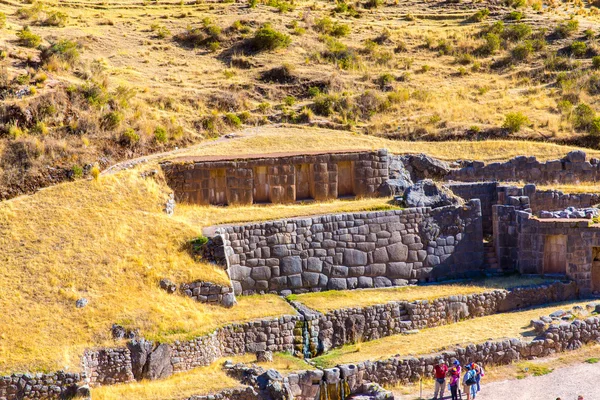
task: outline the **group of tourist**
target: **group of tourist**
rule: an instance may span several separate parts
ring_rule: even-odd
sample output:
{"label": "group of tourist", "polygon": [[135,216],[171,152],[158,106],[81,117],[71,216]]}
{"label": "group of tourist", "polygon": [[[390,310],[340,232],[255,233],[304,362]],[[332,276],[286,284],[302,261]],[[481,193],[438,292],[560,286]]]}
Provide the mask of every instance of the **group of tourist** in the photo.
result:
{"label": "group of tourist", "polygon": [[[462,393],[466,393],[466,400],[474,400],[477,394],[481,389],[481,379],[484,375],[484,371],[483,367],[475,363],[468,363],[463,368],[458,360],[453,361],[452,368],[448,367],[443,359],[438,359],[437,363],[434,367],[435,380],[434,399],[443,399],[446,386],[447,378],[452,400],[462,399]],[[461,382],[461,375],[464,370],[464,374]]]}

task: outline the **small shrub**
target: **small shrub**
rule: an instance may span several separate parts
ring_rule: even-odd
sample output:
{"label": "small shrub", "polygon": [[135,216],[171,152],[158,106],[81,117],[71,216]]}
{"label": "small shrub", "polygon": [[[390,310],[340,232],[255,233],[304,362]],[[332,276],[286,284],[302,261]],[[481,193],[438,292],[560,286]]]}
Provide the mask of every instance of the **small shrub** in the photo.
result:
{"label": "small shrub", "polygon": [[554,32],[557,37],[562,38],[566,38],[571,36],[577,31],[579,26],[579,22],[575,19],[571,19],[566,22],[560,24],[555,28]]}
{"label": "small shrub", "polygon": [[496,53],[500,49],[501,41],[500,37],[494,33],[487,33],[484,38],[486,42],[480,49],[483,54],[490,55]]}
{"label": "small shrub", "polygon": [[284,34],[273,29],[270,24],[266,24],[259,28],[256,32],[252,41],[252,46],[255,50],[262,51],[268,51],[287,47],[291,43],[291,39],[289,35]]}
{"label": "small shrub", "polygon": [[514,47],[511,51],[511,58],[516,61],[523,61],[529,58],[533,51],[533,47],[530,41],[526,41]]}
{"label": "small shrub", "polygon": [[66,25],[68,21],[68,15],[62,12],[56,11],[52,11],[54,12],[49,13],[46,18],[43,22],[42,24],[46,26],[51,26],[62,27],[66,26]]}
{"label": "small shrub", "polygon": [[481,22],[486,19],[487,19],[490,13],[489,9],[486,8],[484,9],[479,10],[467,19],[468,22]]}
{"label": "small shrub", "polygon": [[270,110],[271,108],[271,104],[267,102],[263,102],[258,104],[258,108],[260,112],[264,113]]}
{"label": "small shrub", "polygon": [[48,134],[49,130],[45,123],[41,121],[39,121],[35,123],[35,124],[31,129],[32,133],[40,135],[44,135],[44,136]]}
{"label": "small shrub", "polygon": [[123,132],[121,140],[121,143],[125,145],[132,146],[136,144],[140,141],[140,135],[132,128],[128,128]]}
{"label": "small shrub", "polygon": [[248,6],[251,8],[255,8],[258,3],[258,0],[248,0]]}
{"label": "small shrub", "polygon": [[529,124],[529,120],[526,116],[519,112],[515,112],[513,113],[509,113],[505,116],[505,120],[502,126],[503,128],[508,130],[510,133],[514,133],[518,132],[525,126]]}
{"label": "small shrub", "polygon": [[41,43],[42,39],[39,35],[35,34],[30,30],[29,26],[25,26],[16,34],[19,40],[19,43],[25,47],[34,48],[38,47]]}
{"label": "small shrub", "polygon": [[525,15],[521,12],[514,10],[516,11],[511,11],[506,17],[508,20],[517,21],[521,20],[524,16]]}
{"label": "small shrub", "polygon": [[241,127],[242,123],[240,119],[236,114],[229,112],[224,115],[225,120],[229,125],[237,128]]}
{"label": "small shrub", "polygon": [[320,94],[315,98],[313,106],[314,112],[318,115],[327,117],[333,114],[334,110],[334,107],[338,101],[338,97],[333,95]]}
{"label": "small shrub", "polygon": [[384,0],[367,0],[364,4],[363,2],[363,7],[366,9],[373,9],[378,8],[382,5],[384,4]]}
{"label": "small shrub", "polygon": [[1,12],[0,13],[0,29],[2,29],[6,27],[6,22],[7,18],[5,13]]}
{"label": "small shrub", "polygon": [[581,57],[585,55],[587,51],[587,47],[585,42],[579,41],[573,41],[569,47],[570,54],[576,57]]}
{"label": "small shrub", "polygon": [[167,131],[164,127],[160,126],[157,126],[154,131],[154,137],[157,143],[166,143],[168,140],[168,136]]}
{"label": "small shrub", "polygon": [[54,58],[71,67],[79,60],[80,55],[79,50],[79,45],[75,42],[67,39],[63,39],[53,43],[52,43],[41,51],[41,58],[44,63],[49,63]]}
{"label": "small shrub", "polygon": [[592,67],[595,69],[600,69],[600,56],[596,56],[592,57]]}
{"label": "small shrub", "polygon": [[600,362],[600,358],[594,357],[592,358],[586,359],[585,362],[589,364],[595,364],[599,362]]}
{"label": "small shrub", "polygon": [[72,173],[72,177],[77,179],[82,177],[83,175],[83,168],[77,165],[73,165],[72,170],[71,168]]}
{"label": "small shrub", "polygon": [[171,35],[171,31],[167,28],[164,26],[157,24],[152,24],[151,27],[151,31],[155,33],[157,39],[163,39]]}
{"label": "small shrub", "polygon": [[323,94],[322,93],[319,87],[313,86],[308,89],[307,93],[309,96],[314,98],[315,97],[321,94]]}
{"label": "small shrub", "polygon": [[101,124],[104,129],[110,131],[114,130],[119,127],[124,117],[123,114],[117,111],[112,111],[105,114],[102,118]]}
{"label": "small shrub", "polygon": [[594,38],[595,37],[595,33],[594,31],[590,29],[586,29],[584,32],[584,35],[587,40],[590,40]]}
{"label": "small shrub", "polygon": [[296,99],[294,96],[288,95],[284,98],[284,104],[291,107],[292,106],[296,103]]}
{"label": "small shrub", "polygon": [[573,110],[572,119],[573,128],[581,130],[586,130],[590,128],[595,117],[595,113],[590,106],[584,103],[581,103]]}
{"label": "small shrub", "polygon": [[514,41],[519,41],[525,39],[531,35],[532,31],[531,27],[527,24],[519,23],[509,27],[504,30],[503,35],[507,40]]}
{"label": "small shrub", "polygon": [[93,166],[90,171],[90,173],[93,179],[97,181],[99,179],[100,173],[100,168],[99,170],[98,166]]}
{"label": "small shrub", "polygon": [[12,124],[8,126],[8,136],[12,139],[18,139],[18,138],[23,136],[24,134],[23,130],[18,126],[16,124]]}
{"label": "small shrub", "polygon": [[391,84],[395,79],[393,75],[389,73],[385,73],[381,75],[376,79],[376,82],[382,89],[387,86]]}

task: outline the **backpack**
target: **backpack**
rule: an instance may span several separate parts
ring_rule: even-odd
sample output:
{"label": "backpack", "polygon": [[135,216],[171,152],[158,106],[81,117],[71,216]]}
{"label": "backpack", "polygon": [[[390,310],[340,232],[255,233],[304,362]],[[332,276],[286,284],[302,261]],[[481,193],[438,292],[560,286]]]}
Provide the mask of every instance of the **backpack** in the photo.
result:
{"label": "backpack", "polygon": [[471,374],[470,376],[465,382],[466,385],[469,386],[475,385],[477,383],[474,374]]}

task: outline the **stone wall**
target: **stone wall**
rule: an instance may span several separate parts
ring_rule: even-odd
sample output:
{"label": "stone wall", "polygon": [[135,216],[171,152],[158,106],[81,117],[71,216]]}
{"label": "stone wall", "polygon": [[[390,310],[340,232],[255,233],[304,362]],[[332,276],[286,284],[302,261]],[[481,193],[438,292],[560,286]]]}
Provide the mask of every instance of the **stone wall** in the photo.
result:
{"label": "stone wall", "polygon": [[483,238],[479,200],[472,200],[463,206],[450,206],[433,209],[427,208],[331,215],[308,218],[275,221],[239,226],[222,227],[216,230],[216,234],[222,236],[230,274],[236,294],[302,292],[330,289],[335,290],[389,286],[467,276],[481,271],[483,260]]}
{"label": "stone wall", "polygon": [[[600,247],[600,225],[590,225],[590,221],[586,220],[536,219],[530,214],[523,212],[518,212],[519,241],[518,246],[518,267],[521,273],[533,273],[537,274],[546,273],[563,274],[577,282],[583,294],[600,291],[598,283],[600,271],[592,269],[593,259],[593,247]],[[551,259],[547,259],[548,253],[546,247],[550,240],[560,236],[564,238],[564,249],[563,260],[557,255],[553,258],[562,263],[562,271],[550,270],[550,261],[555,262]]]}
{"label": "stone wall", "polygon": [[213,204],[246,204],[267,202],[278,203],[287,203],[305,199],[324,200],[336,198],[343,195],[368,196],[378,196],[388,177],[388,158],[386,149],[377,151],[354,151],[323,153],[290,153],[255,156],[223,157],[183,158],[161,163],[168,184],[174,191],[176,201],[202,205]]}
{"label": "stone wall", "polygon": [[578,150],[571,152],[563,159],[542,162],[533,157],[519,156],[502,163],[497,162],[486,164],[476,161],[463,162],[461,167],[450,171],[445,178],[449,180],[464,182],[493,181],[540,183],[565,183],[594,182],[600,180],[600,163],[596,158],[586,162],[586,154],[582,151]]}
{"label": "stone wall", "polygon": [[222,305],[226,307],[230,307],[234,305],[236,301],[233,289],[230,285],[219,285],[211,282],[201,281],[194,281],[196,282],[182,284],[180,289],[184,295],[191,297],[200,302],[205,303]]}
{"label": "stone wall", "polygon": [[129,382],[134,380],[131,356],[130,351],[126,348],[104,348],[93,350],[87,350],[84,354],[82,361],[83,371],[91,384],[104,385],[109,385],[117,383]]}
{"label": "stone wall", "polygon": [[334,310],[318,317],[318,349],[320,353],[350,343],[369,341],[415,329],[423,329],[456,322],[468,318],[473,318],[545,304],[577,299],[578,295],[577,285],[573,282],[566,283],[556,282],[547,285],[528,287],[521,287],[508,290],[495,290],[483,293],[439,298],[432,301],[400,301],[359,308],[351,308]]}
{"label": "stone wall", "polygon": [[558,211],[566,209],[567,207],[586,208],[596,205],[600,203],[600,194],[594,193],[590,193],[566,194],[561,191],[551,189],[547,190],[538,190],[535,184],[527,184],[522,187],[512,186],[507,186],[503,185],[498,187],[498,204],[507,204],[507,202],[499,199],[504,199],[503,194],[504,196],[525,197],[529,198],[529,204],[531,209],[534,214],[538,214],[542,211]]}
{"label": "stone wall", "polygon": [[466,200],[479,199],[481,203],[482,221],[483,235],[492,235],[493,231],[492,218],[492,205],[496,204],[498,200],[497,193],[498,182],[492,182],[460,183],[453,182],[443,185],[450,189],[454,194]]}
{"label": "stone wall", "polygon": [[78,388],[78,384],[83,378],[79,373],[66,373],[58,370],[58,372],[46,374],[39,373],[35,374],[16,374],[0,377],[0,400],[42,399],[60,399],[67,398],[76,394]]}

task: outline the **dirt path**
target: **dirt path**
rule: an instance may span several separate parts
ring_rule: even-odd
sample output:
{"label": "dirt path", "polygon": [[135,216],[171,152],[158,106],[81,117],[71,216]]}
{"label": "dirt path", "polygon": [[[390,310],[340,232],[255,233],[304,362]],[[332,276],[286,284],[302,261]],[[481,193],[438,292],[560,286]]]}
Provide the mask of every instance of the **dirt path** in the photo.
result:
{"label": "dirt path", "polygon": [[[531,376],[520,380],[509,380],[493,382],[484,384],[476,400],[554,400],[559,397],[563,400],[577,400],[577,395],[582,395],[585,400],[600,400],[600,364],[590,364],[583,363],[558,369],[547,375],[536,377]],[[400,400],[415,400],[416,396],[400,396],[395,397]],[[423,398],[428,399],[431,393],[427,393]],[[463,394],[463,399],[467,398]]]}

